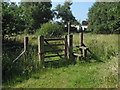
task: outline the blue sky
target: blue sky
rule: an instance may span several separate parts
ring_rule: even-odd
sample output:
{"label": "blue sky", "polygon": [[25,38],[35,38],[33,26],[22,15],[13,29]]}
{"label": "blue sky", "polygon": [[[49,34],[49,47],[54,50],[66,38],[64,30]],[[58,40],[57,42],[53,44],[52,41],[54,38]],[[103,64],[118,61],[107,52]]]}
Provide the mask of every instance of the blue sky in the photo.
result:
{"label": "blue sky", "polygon": [[[82,21],[87,19],[88,17],[87,16],[89,8],[93,5],[94,2],[73,2],[73,4],[71,6],[71,10],[74,16],[78,21],[82,22]],[[55,5],[62,4],[62,6],[64,2],[52,2],[52,9],[53,9],[57,6]]]}
{"label": "blue sky", "polygon": [[[89,2],[85,2],[81,1],[80,3],[80,1],[78,2],[73,0],[72,2],[74,3],[71,5],[71,9],[74,16],[78,21],[82,22],[82,21],[87,19],[88,17],[87,16],[89,8],[92,6],[95,1]],[[61,2],[52,2],[52,9],[54,9],[58,4],[62,4],[62,6],[64,2],[63,1]],[[22,0],[11,0],[9,1],[19,2]]]}

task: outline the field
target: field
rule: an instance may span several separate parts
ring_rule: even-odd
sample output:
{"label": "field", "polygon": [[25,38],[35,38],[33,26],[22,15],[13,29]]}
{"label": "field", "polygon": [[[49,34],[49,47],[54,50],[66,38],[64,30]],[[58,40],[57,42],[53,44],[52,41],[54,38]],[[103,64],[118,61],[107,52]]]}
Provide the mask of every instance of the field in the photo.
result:
{"label": "field", "polygon": [[[30,41],[30,47],[28,55],[27,62],[25,61],[25,57],[23,56],[17,63],[12,66],[11,61],[14,60],[17,55],[23,50],[22,47],[20,49],[16,49],[16,54],[12,54],[15,52],[9,48],[5,47],[3,47],[3,61],[4,59],[3,64],[4,65],[3,70],[4,74],[3,79],[3,88],[53,88],[117,88],[118,86],[118,35],[113,34],[113,35],[92,34],[86,33],[88,34],[84,34],[84,44],[95,54],[93,55],[89,53],[88,52],[88,57],[86,61],[84,60],[79,61],[78,58],[73,58],[69,61],[64,59],[56,58],[51,58],[45,59],[54,62],[46,63],[44,68],[42,69],[39,68],[36,63],[38,62],[38,56],[36,51],[37,49],[37,39],[34,39],[34,36],[29,35]],[[79,42],[79,34],[75,33],[73,37],[73,44],[78,46]],[[23,36],[19,36],[17,37],[19,42],[16,44],[23,44],[22,37]],[[74,48],[74,52],[78,52],[79,51]],[[55,59],[60,60],[58,61],[54,61]],[[9,70],[7,69],[10,68]]]}

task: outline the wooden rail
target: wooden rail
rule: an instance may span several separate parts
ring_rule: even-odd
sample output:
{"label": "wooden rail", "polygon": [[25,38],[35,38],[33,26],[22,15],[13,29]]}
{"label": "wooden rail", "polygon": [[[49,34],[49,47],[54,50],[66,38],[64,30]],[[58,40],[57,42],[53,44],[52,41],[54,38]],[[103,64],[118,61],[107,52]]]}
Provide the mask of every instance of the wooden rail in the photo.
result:
{"label": "wooden rail", "polygon": [[[45,56],[44,58],[54,57],[58,56],[59,57],[59,55],[49,55],[50,56]],[[64,56],[64,54],[61,54],[60,56]]]}
{"label": "wooden rail", "polygon": [[50,44],[48,45],[49,44],[43,46],[63,46],[65,44]]}
{"label": "wooden rail", "polygon": [[[39,58],[39,64],[43,63],[45,58],[54,57],[60,56],[58,57],[62,58],[63,54],[68,60],[72,57],[73,54],[72,53],[73,49],[72,51],[73,47],[73,35],[67,35],[63,38],[47,38],[49,39],[45,38],[44,40],[44,36],[39,36],[38,39],[38,52],[39,56],[38,54]],[[58,40],[63,40],[64,42],[64,44],[51,44],[47,41],[60,41]],[[44,55],[48,52],[54,52],[58,55],[50,55],[46,56]],[[56,50],[55,49],[53,46],[64,46],[64,49],[60,49]],[[45,51],[44,48],[45,46],[49,46],[52,50],[51,51],[49,50]],[[64,55],[63,53],[62,55],[57,52],[62,52],[60,51],[64,51]],[[45,41],[45,45],[44,43]]]}
{"label": "wooden rail", "polygon": [[49,41],[53,41],[62,40],[66,40],[63,38],[48,38],[43,40]]}
{"label": "wooden rail", "polygon": [[[24,50],[14,61],[13,59],[13,63],[17,61],[21,56],[27,52],[28,48],[28,37],[24,37]],[[25,57],[26,59],[26,54]]]}
{"label": "wooden rail", "polygon": [[51,52],[61,52],[65,50],[63,49],[57,49],[59,50],[54,50],[48,51],[44,51],[44,53]]}

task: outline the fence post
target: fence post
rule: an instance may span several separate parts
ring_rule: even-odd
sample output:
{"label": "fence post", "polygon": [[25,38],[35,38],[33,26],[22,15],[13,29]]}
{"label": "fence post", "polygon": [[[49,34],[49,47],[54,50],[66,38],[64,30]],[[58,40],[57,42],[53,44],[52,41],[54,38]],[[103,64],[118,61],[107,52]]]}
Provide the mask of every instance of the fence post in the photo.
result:
{"label": "fence post", "polygon": [[44,36],[38,36],[38,51],[39,63],[40,64],[42,65],[44,62]]}
{"label": "fence post", "polygon": [[80,34],[80,48],[83,44],[83,31],[81,31]]}
{"label": "fence post", "polygon": [[24,37],[24,48],[25,54],[24,52],[25,57],[25,61],[23,62],[27,63],[28,51],[28,37]]}
{"label": "fence post", "polygon": [[27,51],[28,49],[28,37],[24,37],[24,51]]}
{"label": "fence post", "polygon": [[64,50],[65,58],[67,58],[67,49],[68,45],[67,40],[67,35],[64,36],[65,39],[64,44],[65,42]]}
{"label": "fence post", "polygon": [[67,40],[68,44],[67,51],[67,57],[69,60],[72,56],[73,46],[73,35],[68,35]]}
{"label": "fence post", "polygon": [[[80,34],[80,48],[83,44],[83,31],[81,31]],[[82,56],[83,53],[82,49],[80,49],[80,53]]]}
{"label": "fence post", "polygon": [[68,24],[68,34],[69,36],[71,32],[70,31],[70,21]]}

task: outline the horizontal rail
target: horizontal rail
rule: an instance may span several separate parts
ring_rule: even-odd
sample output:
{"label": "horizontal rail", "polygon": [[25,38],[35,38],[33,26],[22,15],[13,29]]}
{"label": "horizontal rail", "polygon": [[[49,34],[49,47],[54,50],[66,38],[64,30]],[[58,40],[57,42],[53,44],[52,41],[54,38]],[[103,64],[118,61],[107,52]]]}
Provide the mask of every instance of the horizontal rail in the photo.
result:
{"label": "horizontal rail", "polygon": [[74,56],[77,56],[82,57],[83,55],[77,53],[73,53]]}
{"label": "horizontal rail", "polygon": [[50,44],[48,45],[43,45],[46,46],[61,46],[66,44]]}
{"label": "horizontal rail", "polygon": [[63,38],[48,38],[43,40],[49,41],[53,41],[60,40],[66,40]]}
{"label": "horizontal rail", "polygon": [[[43,57],[45,58],[54,57],[56,57],[60,55],[52,55],[48,56]],[[65,55],[63,54],[61,55],[60,56],[61,56]]]}
{"label": "horizontal rail", "polygon": [[63,49],[58,49],[60,50],[56,50],[48,51],[44,51],[45,53],[50,52],[60,52],[65,50]]}

